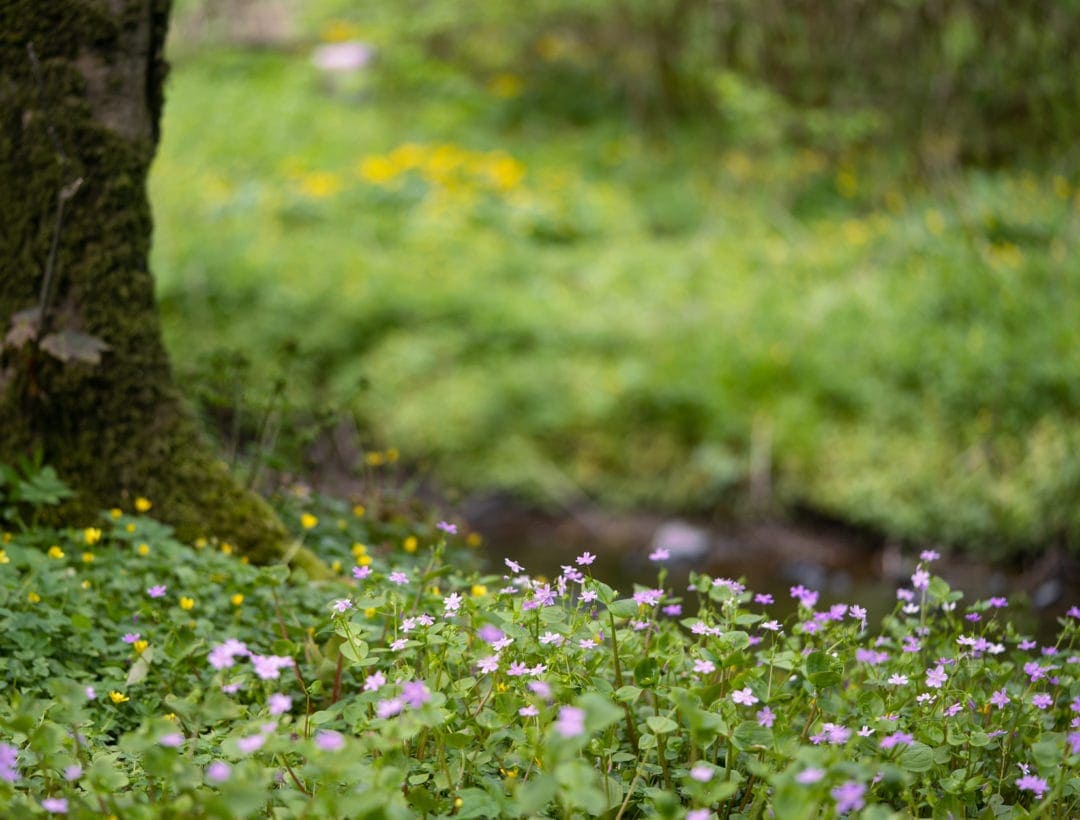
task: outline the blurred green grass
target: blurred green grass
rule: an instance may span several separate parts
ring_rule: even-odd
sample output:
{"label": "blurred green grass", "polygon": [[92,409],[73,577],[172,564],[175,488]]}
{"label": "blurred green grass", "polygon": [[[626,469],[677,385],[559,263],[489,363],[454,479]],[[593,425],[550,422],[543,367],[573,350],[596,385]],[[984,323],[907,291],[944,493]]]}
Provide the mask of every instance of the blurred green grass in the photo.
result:
{"label": "blurred green grass", "polygon": [[902,155],[859,149],[842,155],[766,138],[772,108],[725,134],[688,123],[648,135],[615,118],[578,126],[513,115],[514,88],[446,80],[433,95],[369,86],[333,94],[303,54],[220,49],[184,54],[170,78],[161,148],[150,180],[156,223],[153,261],[168,343],[183,380],[196,395],[221,351],[241,351],[251,363],[251,383],[270,384],[282,375],[282,351],[295,343],[301,353],[285,377],[289,405],[301,415],[336,407],[354,414],[377,446],[395,446],[410,462],[431,464],[442,481],[467,489],[504,488],[547,502],[593,498],[608,505],[740,511],[767,470],[772,509],[804,507],[904,539],[939,542],[999,554],[1080,543],[1080,268],[1076,263],[1080,199],[1071,181],[1046,170],[959,171],[927,182],[908,173]]}

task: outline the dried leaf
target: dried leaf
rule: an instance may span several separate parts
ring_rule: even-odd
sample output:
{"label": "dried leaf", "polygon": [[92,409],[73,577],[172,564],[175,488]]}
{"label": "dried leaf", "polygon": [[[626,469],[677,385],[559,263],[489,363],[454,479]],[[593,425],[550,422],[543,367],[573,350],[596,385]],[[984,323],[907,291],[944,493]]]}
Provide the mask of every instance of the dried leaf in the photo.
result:
{"label": "dried leaf", "polygon": [[40,324],[40,310],[36,306],[14,313],[11,318],[11,326],[5,337],[5,345],[18,350],[28,341],[36,339]]}
{"label": "dried leaf", "polygon": [[42,338],[39,344],[39,348],[64,363],[74,360],[93,365],[100,364],[101,353],[111,350],[110,346],[98,337],[72,330],[62,330],[55,333],[51,333]]}

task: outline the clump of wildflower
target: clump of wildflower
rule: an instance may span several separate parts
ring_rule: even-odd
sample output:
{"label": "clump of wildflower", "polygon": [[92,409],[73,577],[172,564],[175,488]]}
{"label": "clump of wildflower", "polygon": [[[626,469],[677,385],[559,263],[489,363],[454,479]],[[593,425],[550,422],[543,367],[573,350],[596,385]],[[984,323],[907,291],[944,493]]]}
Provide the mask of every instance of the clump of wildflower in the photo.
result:
{"label": "clump of wildflower", "polygon": [[269,713],[273,716],[279,716],[288,712],[292,707],[292,698],[286,695],[279,693],[272,693],[268,700],[268,707]]}
{"label": "clump of wildflower", "polygon": [[1018,788],[1023,791],[1030,791],[1034,793],[1037,799],[1041,799],[1049,788],[1049,783],[1044,779],[1031,774],[1026,774],[1015,781]]}

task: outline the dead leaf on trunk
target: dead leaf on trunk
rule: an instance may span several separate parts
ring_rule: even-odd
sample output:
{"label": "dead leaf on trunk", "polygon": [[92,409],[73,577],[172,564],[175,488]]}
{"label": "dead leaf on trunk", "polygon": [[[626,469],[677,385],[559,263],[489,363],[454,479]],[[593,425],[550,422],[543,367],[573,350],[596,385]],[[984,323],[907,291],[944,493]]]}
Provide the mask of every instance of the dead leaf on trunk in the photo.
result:
{"label": "dead leaf on trunk", "polygon": [[5,346],[15,349],[20,349],[29,341],[36,339],[40,326],[41,311],[37,306],[14,313],[11,318],[11,325],[4,339]]}
{"label": "dead leaf on trunk", "polygon": [[110,350],[110,346],[98,337],[72,330],[63,330],[49,334],[42,338],[39,344],[39,348],[62,362],[67,362],[73,360],[93,365],[99,364],[101,360],[101,354]]}

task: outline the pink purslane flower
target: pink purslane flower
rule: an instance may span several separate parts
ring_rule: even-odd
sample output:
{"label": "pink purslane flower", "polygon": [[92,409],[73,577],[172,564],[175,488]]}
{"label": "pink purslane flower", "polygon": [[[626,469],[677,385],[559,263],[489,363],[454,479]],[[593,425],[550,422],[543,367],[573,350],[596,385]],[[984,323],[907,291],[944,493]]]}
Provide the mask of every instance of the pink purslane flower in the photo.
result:
{"label": "pink purslane flower", "polygon": [[499,666],[499,654],[494,654],[481,659],[477,662],[477,668],[480,673],[489,674],[496,672]]}
{"label": "pink purslane flower", "polygon": [[185,739],[183,735],[177,732],[178,733],[170,733],[160,737],[158,741],[160,745],[169,748],[178,748],[183,745]]}
{"label": "pink purslane flower", "polygon": [[584,724],[585,714],[584,710],[576,707],[568,706],[560,707],[558,718],[555,724],[555,729],[563,738],[570,738],[582,735],[584,732]]}
{"label": "pink purslane flower", "polygon": [[81,765],[77,764],[73,764],[66,767],[64,771],[64,777],[66,781],[71,782],[77,781],[82,777],[83,769]]}
{"label": "pink purslane flower", "polygon": [[257,750],[263,746],[266,740],[265,734],[258,734],[242,738],[237,741],[237,748],[244,753],[251,753]]}
{"label": "pink purslane flower", "polygon": [[634,593],[633,600],[639,604],[651,607],[656,605],[663,599],[663,590],[657,589],[646,589]]}
{"label": "pink purslane flower", "polygon": [[915,589],[924,590],[929,586],[930,574],[924,569],[920,567],[914,573],[911,578],[912,585]]}
{"label": "pink purslane flower", "polygon": [[153,599],[164,597],[167,589],[166,585],[154,585],[146,590],[148,596]]}
{"label": "pink purslane flower", "polygon": [[690,771],[690,777],[699,782],[705,783],[712,779],[714,772],[713,768],[711,766],[703,764],[696,764]]}
{"label": "pink purslane flower", "polygon": [[910,745],[914,739],[911,734],[897,731],[883,738],[880,742],[881,748],[887,750],[891,749],[898,745]]}
{"label": "pink purslane flower", "polygon": [[535,694],[543,698],[551,698],[552,692],[550,685],[544,681],[537,680],[539,681],[530,681],[528,684],[528,688]]}
{"label": "pink purslane flower", "polygon": [[513,560],[509,558],[504,558],[504,563],[513,573],[520,574],[524,572],[524,567],[520,564]]}
{"label": "pink purslane flower", "polygon": [[314,740],[316,747],[324,751],[338,751],[345,747],[345,737],[339,732],[332,730],[321,730],[315,736]]}
{"label": "pink purslane flower", "polygon": [[773,726],[775,719],[775,715],[767,705],[763,709],[759,710],[756,714],[757,721],[759,725],[766,728],[770,728]]}
{"label": "pink purslane flower", "polygon": [[377,717],[385,719],[396,715],[400,713],[404,707],[404,701],[399,698],[390,698],[392,699],[382,700],[377,703],[375,709]]}
{"label": "pink purslane flower", "polygon": [[363,580],[370,576],[372,571],[370,566],[364,565],[366,566],[354,566],[352,573],[355,580]]}
{"label": "pink purslane flower", "polygon": [[279,716],[289,711],[292,707],[292,700],[289,696],[279,693],[275,693],[270,695],[268,702],[269,713],[274,716]]}
{"label": "pink purslane flower", "polygon": [[16,747],[5,743],[0,743],[0,779],[10,783],[16,782],[19,778],[17,763],[18,751]]}
{"label": "pink purslane flower", "polygon": [[353,606],[352,602],[348,599],[338,599],[333,602],[332,607],[337,613],[344,613],[351,609]]}
{"label": "pink purslane flower", "polygon": [[46,798],[41,801],[41,805],[44,810],[53,814],[64,814],[68,812],[68,801],[64,798]]}
{"label": "pink purslane flower", "polygon": [[1011,699],[1008,696],[1005,688],[1004,687],[994,692],[990,699],[990,703],[996,706],[999,710],[1004,708],[1005,705],[1011,703]]}
{"label": "pink purslane flower", "polygon": [[425,703],[429,702],[432,698],[431,692],[427,688],[423,681],[414,680],[404,683],[402,686],[401,698],[413,709],[418,709]]}
{"label": "pink purslane flower", "polygon": [[1041,799],[1045,793],[1049,788],[1049,784],[1045,779],[1032,775],[1025,775],[1015,781],[1019,789],[1033,792],[1038,799]]}
{"label": "pink purslane flower", "polygon": [[1031,703],[1038,708],[1042,710],[1048,709],[1053,703],[1053,699],[1051,695],[1044,693],[1039,693],[1031,696]]}
{"label": "pink purslane flower", "polygon": [[694,672],[702,674],[710,674],[716,670],[715,664],[708,660],[704,659],[696,659],[693,665]]}
{"label": "pink purslane flower", "polygon": [[534,705],[530,704],[520,708],[518,711],[519,715],[525,717],[534,717],[539,715],[539,709]]}
{"label": "pink purslane flower", "polygon": [[256,675],[260,678],[265,680],[272,679],[278,679],[282,670],[290,667],[294,665],[292,657],[271,655],[266,656],[252,655],[249,657],[254,667]]}
{"label": "pink purslane flower", "polygon": [[892,685],[899,686],[907,685],[909,681],[908,676],[899,673],[895,673],[888,678],[888,683]]}
{"label": "pink purslane flower", "polygon": [[443,599],[444,607],[444,616],[449,617],[457,614],[463,600],[461,595],[455,592],[454,592]]}
{"label": "pink purslane flower", "polygon": [[139,640],[141,636],[140,633],[127,633],[122,637],[122,641],[126,644],[133,644]]}
{"label": "pink purslane flower", "polygon": [[806,588],[801,584],[790,588],[791,597],[797,599],[801,606],[811,610],[816,604],[819,596],[818,592]]}
{"label": "pink purslane flower", "polygon": [[926,673],[926,686],[933,688],[941,688],[947,679],[947,675],[944,669],[943,665],[939,664],[934,670],[931,670]]}
{"label": "pink purslane flower", "polygon": [[596,556],[587,551],[585,551],[575,559],[575,563],[580,566],[585,566],[593,564],[596,559]]}
{"label": "pink purslane flower", "polygon": [[932,550],[923,550],[920,554],[920,558],[922,561],[931,562],[938,560],[940,558],[940,554],[936,551]]}
{"label": "pink purslane flower", "polygon": [[231,775],[231,768],[228,763],[219,760],[213,762],[206,768],[205,772],[207,780],[214,783],[222,783],[227,781]]}
{"label": "pink purslane flower", "polygon": [[363,689],[366,692],[374,692],[379,690],[386,682],[385,675],[380,671],[376,671],[365,678]]}
{"label": "pink purslane flower", "polygon": [[388,577],[391,582],[397,585],[404,585],[408,583],[409,579],[406,573],[399,571],[393,571]]}
{"label": "pink purslane flower", "polygon": [[457,534],[458,530],[456,525],[445,521],[441,521],[436,524],[436,528],[447,534]]}
{"label": "pink purslane flower", "polygon": [[219,670],[234,666],[237,657],[250,655],[247,647],[243,642],[230,638],[223,643],[215,646],[209,654],[208,659],[210,665]]}
{"label": "pink purslane flower", "polygon": [[841,814],[847,812],[860,810],[865,806],[864,796],[867,788],[856,781],[849,781],[831,790],[831,794],[836,803],[836,811]]}
{"label": "pink purslane flower", "polygon": [[657,562],[667,560],[670,558],[670,551],[665,548],[658,548],[650,553],[648,557],[652,561]]}
{"label": "pink purslane flower", "polygon": [[805,785],[813,784],[822,780],[827,772],[818,768],[811,767],[804,770],[795,776],[796,782]]}
{"label": "pink purslane flower", "polygon": [[744,687],[746,688],[732,692],[731,697],[736,704],[751,706],[759,702],[757,697],[754,695],[749,687]]}

